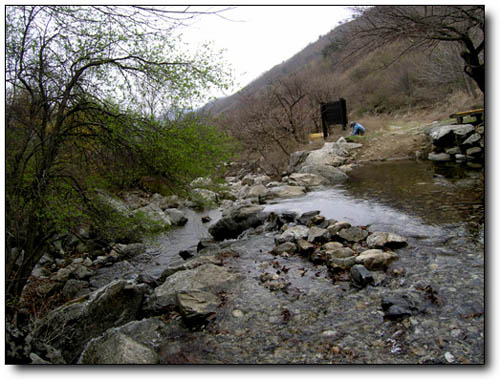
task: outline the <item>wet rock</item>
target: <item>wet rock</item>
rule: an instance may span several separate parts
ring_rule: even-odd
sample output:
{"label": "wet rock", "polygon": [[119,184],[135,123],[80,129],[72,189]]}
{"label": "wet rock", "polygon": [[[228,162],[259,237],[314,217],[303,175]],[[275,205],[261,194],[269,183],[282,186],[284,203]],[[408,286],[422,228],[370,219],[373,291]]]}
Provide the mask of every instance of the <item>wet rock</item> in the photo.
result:
{"label": "wet rock", "polygon": [[341,170],[336,167],[328,165],[305,165],[300,169],[299,173],[309,173],[317,175],[325,178],[326,183],[324,184],[332,185],[344,182],[348,179],[348,176]]}
{"label": "wet rock", "polygon": [[80,357],[78,363],[81,364],[158,364],[158,358],[155,347],[168,336],[168,326],[160,320],[155,318],[151,318],[138,321],[133,321],[117,328],[113,328],[108,330],[101,336],[90,341],[85,348]]}
{"label": "wet rock", "polygon": [[297,248],[296,244],[292,242],[285,242],[275,247],[271,252],[272,254],[276,255],[280,255],[284,253],[288,253],[290,254],[296,252]]}
{"label": "wet rock", "polygon": [[287,242],[294,242],[300,239],[307,240],[309,232],[309,228],[305,226],[299,225],[290,227],[280,235],[275,238],[275,243],[280,244]]}
{"label": "wet rock", "polygon": [[382,300],[381,305],[384,312],[384,316],[388,319],[394,320],[409,317],[413,315],[417,314],[423,311],[423,308],[420,303],[415,297],[410,294],[397,294],[393,295],[385,296]]}
{"label": "wet rock", "polygon": [[151,220],[159,224],[160,228],[167,228],[172,225],[172,221],[170,219],[157,204],[151,203],[146,206],[140,208],[133,211],[133,214],[137,215],[140,214],[144,215]]}
{"label": "wet rock", "polygon": [[304,186],[300,186],[282,185],[283,186],[274,187],[268,190],[267,195],[266,193],[265,199],[278,198],[291,198],[300,196],[306,194],[306,189]]}
{"label": "wet rock", "polygon": [[326,183],[326,179],[319,175],[314,174],[310,173],[291,173],[288,178],[288,183],[293,184],[297,186],[312,187],[320,186]]}
{"label": "wet rock", "polygon": [[327,228],[330,233],[332,236],[336,236],[339,231],[343,229],[345,229],[351,227],[351,225],[349,222],[345,221],[338,221],[334,223],[329,225]]}
{"label": "wet rock", "polygon": [[183,226],[188,222],[188,218],[185,216],[183,212],[175,208],[170,208],[163,210],[171,221],[173,225],[178,226]]}
{"label": "wet rock", "polygon": [[210,216],[203,216],[201,219],[202,223],[208,223],[213,220],[211,218]]}
{"label": "wet rock", "polygon": [[83,296],[90,293],[89,284],[87,281],[78,280],[74,279],[69,279],[65,284],[62,290],[62,294],[64,298],[69,299]]}
{"label": "wet rock", "polygon": [[370,271],[368,271],[364,265],[360,265],[358,264],[351,267],[350,272],[354,287],[355,286],[361,288],[374,284],[374,279]]}
{"label": "wet rock", "polygon": [[181,258],[185,260],[187,260],[193,257],[194,257],[195,253],[194,249],[183,250],[178,253]]}
{"label": "wet rock", "polygon": [[315,226],[312,226],[309,230],[307,240],[311,243],[315,244],[328,242],[330,238],[330,232],[326,229]]}
{"label": "wet rock", "polygon": [[[349,257],[354,256],[354,252],[351,248],[347,247],[341,247],[332,249],[325,251],[325,255],[326,257],[337,258],[345,258]],[[321,248],[324,249],[324,246]]]}
{"label": "wet rock", "polygon": [[177,292],[186,291],[200,290],[211,291],[215,291],[222,288],[231,282],[237,279],[237,276],[229,272],[222,267],[212,264],[204,264],[190,270],[178,271],[167,277],[163,284],[154,289],[153,293],[146,303],[145,307],[147,311],[157,311],[171,304],[175,304]]}
{"label": "wet rock", "polygon": [[331,269],[335,271],[336,270],[347,270],[349,269],[356,264],[356,258],[357,257],[353,256],[342,258],[335,257],[330,255],[326,255],[326,265]]}
{"label": "wet rock", "polygon": [[86,342],[102,333],[111,327],[123,324],[137,318],[146,288],[145,285],[139,285],[122,280],[117,280],[81,298],[72,301],[55,309],[42,319],[36,322],[32,335],[35,340],[48,341],[57,349],[61,350],[66,363],[72,363],[76,361]]}
{"label": "wet rock", "polygon": [[298,239],[296,243],[297,245],[298,252],[302,254],[303,255],[307,256],[314,252],[315,248],[315,245],[310,243],[307,241],[303,239]]}
{"label": "wet rock", "polygon": [[263,208],[259,206],[243,206],[243,207],[230,210],[227,216],[221,218],[213,225],[209,229],[210,234],[218,241],[237,238],[241,233],[250,228],[255,228],[264,223],[267,217],[266,213],[262,212]]}
{"label": "wet rock", "polygon": [[189,325],[196,325],[204,323],[207,317],[216,312],[217,307],[221,300],[215,295],[209,292],[198,290],[192,290],[190,291],[182,291],[178,293],[176,298],[177,304],[181,313]]}
{"label": "wet rock", "polygon": [[377,249],[371,249],[363,252],[355,258],[355,263],[364,265],[368,270],[385,270],[391,263],[399,258],[397,254],[393,252],[385,252],[381,250]]}
{"label": "wet rock", "polygon": [[160,276],[156,281],[157,284],[160,285],[170,276],[177,272],[187,270],[194,269],[200,266],[205,264],[222,265],[222,260],[212,255],[208,255],[206,256],[201,256],[192,258],[180,263],[170,265],[164,270]]}
{"label": "wet rock", "polygon": [[383,248],[385,247],[390,248],[399,248],[403,247],[407,245],[407,239],[397,234],[385,232],[375,232],[366,238],[366,242],[369,248]]}
{"label": "wet rock", "polygon": [[337,236],[346,241],[353,243],[359,242],[363,240],[368,236],[368,232],[365,230],[359,227],[347,227],[349,228],[344,228],[337,232]]}
{"label": "wet rock", "polygon": [[321,211],[317,210],[313,210],[315,211],[311,211],[303,213],[298,219],[297,217],[297,223],[302,224],[300,225],[308,226],[312,218],[319,215]]}
{"label": "wet rock", "polygon": [[428,160],[433,161],[442,162],[451,161],[451,155],[446,153],[436,153],[432,152],[428,154]]}

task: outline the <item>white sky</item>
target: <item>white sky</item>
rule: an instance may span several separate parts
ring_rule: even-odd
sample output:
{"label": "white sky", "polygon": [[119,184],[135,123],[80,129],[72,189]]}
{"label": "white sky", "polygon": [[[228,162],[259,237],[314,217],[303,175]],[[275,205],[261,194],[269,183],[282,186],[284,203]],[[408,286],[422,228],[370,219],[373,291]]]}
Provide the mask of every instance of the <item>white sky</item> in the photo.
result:
{"label": "white sky", "polygon": [[[225,95],[230,95],[243,87],[274,66],[290,58],[311,43],[316,41],[320,35],[324,35],[337,26],[352,14],[347,6],[309,6],[299,5],[265,6],[248,5],[238,6],[221,14],[224,18],[213,15],[204,16],[182,31],[184,40],[194,47],[208,41],[212,42],[216,50],[225,49],[224,60],[230,64],[234,72],[235,86]],[[216,96],[224,95],[221,93]]]}

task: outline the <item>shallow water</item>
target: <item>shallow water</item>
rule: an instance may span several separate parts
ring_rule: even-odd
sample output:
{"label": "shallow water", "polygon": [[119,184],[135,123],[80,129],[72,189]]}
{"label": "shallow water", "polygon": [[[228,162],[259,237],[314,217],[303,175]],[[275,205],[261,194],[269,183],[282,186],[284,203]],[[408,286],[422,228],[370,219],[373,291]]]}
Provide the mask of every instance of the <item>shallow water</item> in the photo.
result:
{"label": "shallow water", "polygon": [[[304,211],[319,210],[327,218],[349,221],[353,225],[367,226],[369,230],[395,232],[408,238],[408,246],[397,251],[400,258],[387,273],[375,272],[377,284],[360,290],[352,287],[349,280],[332,280],[325,266],[313,264],[301,256],[278,257],[270,254],[276,233],[249,233],[239,240],[228,242],[225,247],[238,254],[224,259],[224,267],[240,275],[241,280],[225,292],[223,304],[207,330],[190,333],[179,345],[190,352],[193,363],[373,363],[396,364],[437,363],[483,363],[484,357],[484,228],[477,228],[484,219],[484,196],[481,183],[481,172],[464,170],[455,166],[447,168],[427,162],[422,163],[395,161],[360,167],[350,173],[350,181],[336,187],[319,189],[297,198],[277,201],[266,206],[265,211]],[[136,258],[132,263],[134,270],[157,277],[166,266],[179,261],[178,251],[195,246],[200,238],[208,236],[208,225],[201,223],[201,214],[191,212],[187,226],[174,230],[157,240],[143,257]],[[399,292],[418,296],[425,301],[425,311],[402,322],[386,321],[381,310],[381,298]],[[275,275],[287,286],[284,290],[272,290],[260,278],[266,274]],[[218,211],[211,211],[212,223],[221,215]]]}

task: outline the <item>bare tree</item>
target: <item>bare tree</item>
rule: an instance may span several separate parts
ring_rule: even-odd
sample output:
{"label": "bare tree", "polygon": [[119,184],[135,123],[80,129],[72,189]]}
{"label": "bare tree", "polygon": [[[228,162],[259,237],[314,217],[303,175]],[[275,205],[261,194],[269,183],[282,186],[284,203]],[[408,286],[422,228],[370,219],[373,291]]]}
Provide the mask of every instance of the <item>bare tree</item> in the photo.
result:
{"label": "bare tree", "polygon": [[485,74],[484,59],[485,37],[485,17],[484,6],[467,5],[469,6],[380,6],[358,9],[359,17],[353,25],[352,35],[357,43],[353,45],[356,54],[374,50],[397,41],[402,41],[404,46],[394,58],[394,61],[410,51],[422,48],[433,50],[439,43],[454,43],[460,45],[464,72],[473,79],[484,94],[485,87]]}

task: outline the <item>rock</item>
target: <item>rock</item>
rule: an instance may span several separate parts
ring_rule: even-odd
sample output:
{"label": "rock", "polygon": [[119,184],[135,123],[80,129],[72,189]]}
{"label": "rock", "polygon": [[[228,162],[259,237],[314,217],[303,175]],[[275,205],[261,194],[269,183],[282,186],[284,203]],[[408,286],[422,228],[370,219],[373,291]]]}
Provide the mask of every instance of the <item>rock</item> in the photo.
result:
{"label": "rock", "polygon": [[329,242],[322,245],[321,249],[325,251],[330,251],[335,250],[339,248],[343,248],[343,246],[341,243],[337,242]]}
{"label": "rock", "polygon": [[298,219],[297,217],[297,223],[303,225],[308,226],[312,218],[319,215],[321,211],[317,210],[313,210],[315,211],[311,211],[303,213]]}
{"label": "rock", "polygon": [[315,245],[312,244],[307,241],[302,239],[298,239],[296,243],[297,243],[298,252],[302,254],[303,255],[307,256],[314,252],[315,250]]}
{"label": "rock", "polygon": [[211,314],[215,313],[220,300],[216,295],[205,291],[197,290],[193,290],[189,291],[182,291],[177,294],[177,304],[181,313],[185,319],[190,325],[202,323]]}
{"label": "rock", "polygon": [[276,255],[280,255],[284,253],[288,253],[290,254],[296,252],[297,248],[296,244],[292,242],[285,242],[275,247],[271,252],[272,254]]}
{"label": "rock", "polygon": [[126,335],[116,331],[113,331],[97,339],[92,340],[87,346],[78,364],[103,365],[120,365],[133,364],[137,365],[152,364],[159,364],[160,359],[157,353],[152,349],[138,342]]}
{"label": "rock", "polygon": [[80,364],[158,364],[158,358],[156,351],[156,346],[170,335],[169,326],[159,319],[155,318],[150,318],[137,321],[133,321],[119,327],[107,330],[104,334],[88,343],[81,355],[78,362]]}
{"label": "rock", "polygon": [[218,201],[218,196],[215,192],[205,189],[201,189],[197,188],[193,190],[192,189],[191,196],[192,200],[197,201],[199,201],[206,204],[216,204]]}
{"label": "rock", "polygon": [[451,161],[451,157],[450,154],[444,153],[436,153],[432,152],[428,154],[428,160],[433,161],[442,162]]}
{"label": "rock", "polygon": [[160,228],[166,228],[172,225],[172,223],[170,219],[156,203],[150,203],[149,205],[139,208],[133,211],[133,215],[144,215],[153,222],[158,223]]}
{"label": "rock", "polygon": [[117,280],[85,296],[67,303],[51,311],[42,320],[37,320],[32,333],[34,340],[50,341],[52,346],[61,351],[66,363],[75,363],[85,343],[112,327],[121,325],[137,318],[146,288],[146,285],[139,285],[122,280]]}
{"label": "rock", "polygon": [[[351,248],[347,247],[339,247],[341,248],[337,248],[330,250],[325,251],[325,255],[328,257],[339,258],[345,258],[349,257],[354,256],[354,252]],[[324,249],[324,246],[321,248]]]}
{"label": "rock", "polygon": [[188,222],[188,218],[186,217],[185,216],[183,212],[175,208],[169,208],[164,210],[164,211],[168,217],[171,221],[173,225],[178,226],[183,226]]}
{"label": "rock", "polygon": [[187,260],[193,257],[194,257],[195,251],[193,250],[183,250],[179,252],[179,257],[180,255],[182,259]]}
{"label": "rock", "polygon": [[344,182],[348,179],[348,176],[341,170],[336,167],[327,165],[322,165],[317,166],[311,165],[306,165],[300,169],[299,173],[309,173],[317,175],[323,177],[325,180],[325,185],[332,185]]}
{"label": "rock", "polygon": [[247,198],[256,197],[256,198],[263,197],[265,198],[267,195],[269,191],[263,184],[258,184],[251,187],[246,195]]}
{"label": "rock", "polygon": [[375,232],[368,236],[366,240],[368,247],[373,248],[383,248],[385,247],[394,249],[403,247],[407,245],[407,239],[399,235],[393,233],[383,232]]}
{"label": "rock", "polygon": [[459,143],[465,140],[468,136],[474,132],[474,127],[470,124],[463,125],[448,125],[433,127],[425,132],[430,136],[432,142],[435,146],[442,147],[448,147],[455,146]]}
{"label": "rock", "polygon": [[288,183],[296,186],[313,187],[320,186],[326,183],[326,179],[321,176],[315,174],[309,173],[292,173],[288,178]]}
{"label": "rock", "polygon": [[199,177],[195,179],[190,183],[191,188],[198,188],[209,187],[213,185],[211,178],[207,177]]}
{"label": "rock", "polygon": [[368,286],[366,285],[371,285],[374,283],[374,279],[371,273],[367,270],[365,266],[357,264],[351,267],[350,272],[354,287],[355,286],[361,288]]}
{"label": "rock", "polygon": [[202,223],[208,223],[213,220],[211,218],[210,216],[203,216],[201,219]]}
{"label": "rock", "polygon": [[207,255],[209,256],[201,256],[189,259],[185,261],[175,264],[170,265],[164,270],[160,276],[156,281],[157,284],[160,285],[164,283],[167,277],[172,275],[177,272],[187,270],[194,269],[202,265],[207,264],[222,265],[222,260],[214,256]]}
{"label": "rock", "polygon": [[449,148],[445,150],[445,154],[446,153],[450,155],[454,155],[461,154],[461,149],[457,146],[455,147]]}
{"label": "rock", "polygon": [[211,291],[217,291],[232,281],[237,279],[236,275],[232,274],[222,267],[212,264],[204,264],[190,270],[179,271],[167,277],[163,284],[154,289],[154,292],[148,300],[146,306],[146,310],[158,311],[168,305],[175,304],[177,292],[186,291],[200,290]]}
{"label": "rock", "polygon": [[278,198],[291,198],[300,196],[306,194],[306,188],[302,186],[298,186],[282,185],[283,186],[274,187],[268,190],[267,195],[266,193],[265,199]]}
{"label": "rock", "polygon": [[126,258],[134,257],[146,252],[146,245],[142,243],[134,243],[130,244],[115,244],[112,251],[116,252],[121,259]]}
{"label": "rock", "polygon": [[393,252],[385,252],[381,250],[377,249],[371,249],[363,252],[355,259],[356,264],[360,264],[364,265],[367,269],[372,270],[385,270],[391,263],[399,258],[397,254]]}
{"label": "rock", "polygon": [[483,151],[480,147],[473,147],[466,150],[466,154],[467,158],[474,159],[481,158]]}
{"label": "rock", "polygon": [[474,145],[478,144],[481,139],[481,135],[477,133],[474,133],[468,137],[465,141],[463,141],[461,145],[464,146]]}
{"label": "rock", "polygon": [[69,299],[83,296],[86,294],[90,293],[89,287],[89,283],[86,281],[70,279],[65,284],[62,290],[62,294],[65,299]]}
{"label": "rock", "polygon": [[315,226],[311,226],[309,230],[307,238],[308,242],[315,244],[320,243],[325,243],[329,241],[330,237],[330,232],[326,229]]}
{"label": "rock", "polygon": [[326,255],[326,265],[331,269],[336,270],[338,269],[343,270],[347,270],[349,269],[356,264],[356,257],[354,256],[342,258],[340,258],[330,255]]}
{"label": "rock", "polygon": [[309,229],[307,226],[300,225],[290,227],[280,235],[275,238],[275,243],[280,244],[287,242],[294,242],[300,239],[307,240]]}
{"label": "rock", "polygon": [[415,297],[410,294],[405,294],[401,293],[383,297],[381,304],[382,304],[382,309],[384,312],[384,316],[388,319],[394,320],[403,318],[408,317],[414,315],[423,311],[423,309],[415,298]]}
{"label": "rock", "polygon": [[221,218],[209,228],[209,232],[215,240],[220,241],[227,239],[233,239],[238,237],[241,233],[250,228],[254,228],[264,223],[267,217],[266,213],[262,212],[263,208],[259,206],[244,206],[244,207],[232,209],[227,216]]}
{"label": "rock", "polygon": [[365,230],[359,227],[350,227],[342,229],[341,230],[337,232],[337,237],[338,236],[344,240],[354,243],[359,242],[363,240],[368,236],[368,232]]}
{"label": "rock", "polygon": [[351,225],[349,222],[345,221],[339,221],[329,225],[327,228],[331,235],[334,236],[341,230],[347,228],[351,227]]}

